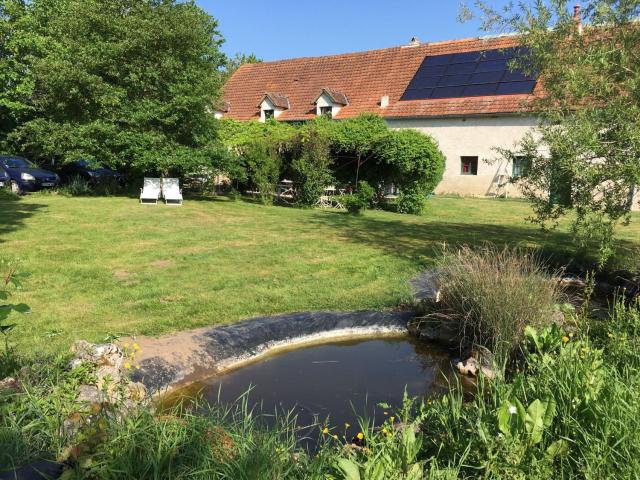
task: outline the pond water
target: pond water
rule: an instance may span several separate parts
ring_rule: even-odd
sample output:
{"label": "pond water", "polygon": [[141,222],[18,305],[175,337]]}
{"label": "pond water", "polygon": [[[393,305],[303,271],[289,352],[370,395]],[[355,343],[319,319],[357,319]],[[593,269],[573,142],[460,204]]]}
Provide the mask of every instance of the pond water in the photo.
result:
{"label": "pond water", "polygon": [[[377,406],[381,401],[400,408],[405,387],[409,396],[421,397],[444,394],[448,389],[447,379],[453,375],[450,355],[439,347],[409,338],[402,337],[340,341],[308,346],[294,350],[280,352],[208,380],[200,384],[205,398],[211,405],[216,403],[231,404],[250,388],[249,405],[258,407],[265,415],[279,411],[292,411],[297,415],[299,427],[317,423],[339,426],[335,432],[342,436],[345,422],[356,426],[358,416],[366,415],[378,425],[384,421],[386,410]],[[318,431],[317,425],[305,433],[313,437],[312,431]]]}

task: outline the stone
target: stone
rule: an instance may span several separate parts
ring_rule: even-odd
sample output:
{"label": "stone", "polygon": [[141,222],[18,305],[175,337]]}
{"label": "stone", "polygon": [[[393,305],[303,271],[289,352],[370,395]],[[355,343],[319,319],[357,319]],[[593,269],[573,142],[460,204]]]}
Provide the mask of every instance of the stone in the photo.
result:
{"label": "stone", "polygon": [[147,395],[147,390],[145,386],[140,382],[132,382],[127,385],[128,393],[129,397],[132,401],[140,403],[140,402],[144,401]]}
{"label": "stone", "polygon": [[456,366],[458,370],[462,375],[466,375],[477,376],[480,366],[476,359],[474,357],[470,357],[464,362],[458,362]]}
{"label": "stone", "polygon": [[102,392],[96,386],[90,385],[81,385],[78,390],[78,394],[75,400],[79,403],[87,403],[89,404],[100,403],[104,400],[104,396]]}
{"label": "stone", "polygon": [[457,321],[431,315],[432,316],[418,317],[408,323],[408,329],[410,333],[418,338],[433,342],[439,343],[448,346],[454,346],[460,343],[459,330],[459,325]]}
{"label": "stone", "polygon": [[440,300],[440,293],[439,284],[436,270],[430,270],[422,273],[410,280],[410,284],[412,288],[414,298],[420,302],[425,302],[438,303]]}
{"label": "stone", "polygon": [[7,377],[0,381],[0,391],[11,391],[15,393],[18,393],[22,392],[22,388],[20,384],[16,378],[12,377]]}

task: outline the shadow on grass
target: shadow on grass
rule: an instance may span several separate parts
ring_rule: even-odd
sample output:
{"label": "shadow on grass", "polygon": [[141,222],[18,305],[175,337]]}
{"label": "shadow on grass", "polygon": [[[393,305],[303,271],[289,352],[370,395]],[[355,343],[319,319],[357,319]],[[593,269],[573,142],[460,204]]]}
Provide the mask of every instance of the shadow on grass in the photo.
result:
{"label": "shadow on grass", "polygon": [[2,238],[7,234],[24,226],[25,221],[47,205],[42,204],[30,203],[23,202],[20,198],[9,193],[0,192],[0,243],[6,241]]}
{"label": "shadow on grass", "polygon": [[[582,273],[596,268],[595,259],[587,257],[576,250],[571,234],[561,231],[545,231],[534,226],[505,225],[434,221],[426,221],[413,222],[410,217],[396,216],[386,218],[370,215],[355,216],[340,212],[325,212],[310,216],[309,225],[335,230],[344,240],[381,249],[385,254],[399,256],[421,262],[426,265],[432,265],[440,255],[444,246],[452,248],[466,244],[472,247],[490,243],[499,246],[519,247],[537,252],[551,268],[564,268],[569,272]],[[616,246],[616,253],[608,267],[609,271],[620,269],[635,270],[640,264],[640,245],[619,239]]]}

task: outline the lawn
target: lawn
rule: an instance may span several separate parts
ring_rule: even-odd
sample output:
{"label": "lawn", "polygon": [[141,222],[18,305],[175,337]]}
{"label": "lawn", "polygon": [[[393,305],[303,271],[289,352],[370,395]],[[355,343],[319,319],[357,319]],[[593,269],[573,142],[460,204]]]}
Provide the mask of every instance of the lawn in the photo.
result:
{"label": "lawn", "polygon": [[[424,216],[411,216],[373,210],[358,218],[339,212],[263,206],[244,201],[212,200],[186,200],[184,207],[139,206],[134,198],[118,197],[72,198],[50,194],[38,194],[17,200],[0,197],[0,255],[20,257],[23,270],[32,274],[15,299],[31,305],[33,314],[21,318],[13,337],[25,351],[50,353],[66,349],[74,339],[102,340],[108,335],[154,334],[232,322],[261,315],[306,310],[392,309],[410,300],[409,278],[435,261],[443,244],[478,244],[486,241],[539,248],[556,253],[556,258],[567,258],[570,241],[566,228],[547,233],[523,220],[529,213],[529,206],[523,201],[455,198],[431,198]],[[618,259],[624,263],[636,258],[640,244],[640,215],[635,215],[631,226],[621,229]]]}

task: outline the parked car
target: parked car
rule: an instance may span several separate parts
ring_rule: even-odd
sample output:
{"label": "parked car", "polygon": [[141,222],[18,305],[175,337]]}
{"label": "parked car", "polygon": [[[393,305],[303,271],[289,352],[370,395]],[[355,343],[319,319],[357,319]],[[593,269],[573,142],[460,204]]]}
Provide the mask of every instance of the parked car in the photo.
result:
{"label": "parked car", "polygon": [[8,174],[11,188],[14,193],[21,194],[28,192],[34,192],[46,188],[52,188],[57,186],[60,180],[58,175],[53,172],[39,168],[28,160],[24,158],[16,156],[6,156],[2,155],[0,158],[0,166]]}
{"label": "parked car", "polygon": [[75,177],[80,177],[84,179],[92,185],[114,181],[120,184],[123,182],[123,176],[118,172],[87,160],[81,159],[73,162],[62,164],[57,167],[57,171],[64,182],[68,183]]}
{"label": "parked car", "polygon": [[10,179],[9,175],[5,172],[3,168],[0,168],[0,189],[8,187],[10,183]]}

